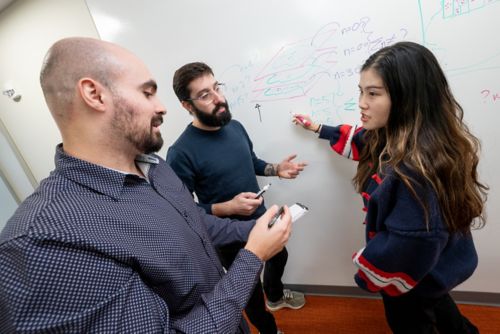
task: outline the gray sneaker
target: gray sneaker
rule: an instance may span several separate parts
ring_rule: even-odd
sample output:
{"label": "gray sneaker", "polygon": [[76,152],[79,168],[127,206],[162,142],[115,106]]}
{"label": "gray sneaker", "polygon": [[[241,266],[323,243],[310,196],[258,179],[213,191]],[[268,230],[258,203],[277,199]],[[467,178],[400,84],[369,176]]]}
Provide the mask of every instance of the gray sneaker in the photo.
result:
{"label": "gray sneaker", "polygon": [[305,297],[303,293],[298,292],[287,289],[284,289],[282,298],[276,302],[266,301],[267,308],[271,311],[275,311],[284,308],[298,309],[302,308],[305,304]]}

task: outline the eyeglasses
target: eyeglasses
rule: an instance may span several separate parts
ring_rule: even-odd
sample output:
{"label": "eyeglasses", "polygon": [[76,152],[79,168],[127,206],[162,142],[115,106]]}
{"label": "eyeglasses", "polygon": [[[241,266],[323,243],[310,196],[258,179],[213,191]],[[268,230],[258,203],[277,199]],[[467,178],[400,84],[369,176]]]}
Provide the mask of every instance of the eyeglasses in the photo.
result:
{"label": "eyeglasses", "polygon": [[220,96],[224,96],[225,88],[225,84],[223,83],[216,83],[213,89],[206,91],[205,91],[195,98],[189,98],[185,100],[192,101],[199,101],[204,104],[207,105],[211,103],[215,98],[215,94],[219,95]]}

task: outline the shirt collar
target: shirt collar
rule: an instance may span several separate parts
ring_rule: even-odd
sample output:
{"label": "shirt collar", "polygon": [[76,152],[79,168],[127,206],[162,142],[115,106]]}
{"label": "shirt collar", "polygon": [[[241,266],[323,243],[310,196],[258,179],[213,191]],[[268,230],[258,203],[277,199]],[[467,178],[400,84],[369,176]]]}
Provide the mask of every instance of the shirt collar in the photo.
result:
{"label": "shirt collar", "polygon": [[[55,162],[55,172],[75,182],[101,193],[111,197],[115,199],[119,198],[127,178],[138,177],[132,174],[128,174],[98,165],[70,156],[64,152],[62,144],[60,144],[56,147]],[[159,159],[154,155],[141,154],[136,157],[136,161],[145,175],[148,175],[151,167],[159,163]]]}

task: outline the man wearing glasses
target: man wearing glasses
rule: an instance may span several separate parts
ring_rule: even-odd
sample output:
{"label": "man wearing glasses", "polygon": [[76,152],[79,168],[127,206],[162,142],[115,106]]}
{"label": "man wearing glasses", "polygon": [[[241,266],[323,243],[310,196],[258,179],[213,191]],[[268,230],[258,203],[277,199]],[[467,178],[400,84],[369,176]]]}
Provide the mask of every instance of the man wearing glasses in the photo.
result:
{"label": "man wearing glasses", "polygon": [[[278,164],[268,163],[258,158],[254,153],[252,143],[242,124],[232,118],[228,105],[223,93],[224,85],[215,80],[212,69],[204,63],[197,62],[184,65],[176,71],[173,80],[173,88],[182,105],[193,117],[193,121],[168,150],[167,161],[185,184],[189,191],[196,194],[199,204],[207,212],[216,216],[245,220],[258,218],[266,211],[262,198],[256,195],[259,189],[256,175],[265,176],[278,176],[282,178],[293,179],[303,170],[306,164],[292,162],[296,155],[290,155]],[[272,312],[284,307],[299,309],[306,303],[303,293],[283,289],[282,277],[289,253],[285,249],[266,262],[264,273],[264,287],[267,297],[267,306]],[[266,310],[264,297],[261,285],[259,281],[246,309],[247,317],[258,329],[261,333],[279,333],[273,315]],[[238,252],[245,244],[236,243],[218,249],[221,261],[225,268],[229,268]]]}

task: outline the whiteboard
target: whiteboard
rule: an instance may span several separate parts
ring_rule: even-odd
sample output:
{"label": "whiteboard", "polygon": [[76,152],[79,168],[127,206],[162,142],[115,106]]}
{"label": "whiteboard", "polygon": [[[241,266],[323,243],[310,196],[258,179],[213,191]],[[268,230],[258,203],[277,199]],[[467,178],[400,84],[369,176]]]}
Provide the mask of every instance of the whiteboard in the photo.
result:
{"label": "whiteboard", "polygon": [[[364,245],[364,234],[362,202],[350,183],[355,171],[355,163],[338,156],[330,150],[326,141],[318,140],[315,135],[292,126],[290,114],[295,112],[308,113],[318,122],[331,124],[359,122],[357,95],[359,67],[369,55],[383,46],[402,40],[410,40],[424,44],[434,51],[446,72],[456,97],[465,109],[465,117],[473,132],[482,140],[483,146],[480,168],[482,180],[491,186],[488,210],[488,224],[484,229],[474,232],[480,259],[479,267],[472,278],[457,289],[462,291],[499,292],[500,268],[498,241],[500,212],[492,203],[499,203],[500,174],[494,172],[500,160],[494,152],[500,118],[500,47],[498,36],[500,29],[500,2],[496,0],[417,1],[403,0],[372,1],[368,0],[337,1],[325,0],[179,1],[86,0],[101,38],[121,45],[131,50],[146,62],[159,83],[159,94],[168,112],[162,131],[166,145],[159,153],[163,155],[192,119],[176,99],[171,87],[174,70],[188,62],[203,61],[212,67],[218,80],[225,83],[228,89],[227,96],[232,113],[246,128],[253,142],[256,155],[270,162],[277,162],[290,153],[298,153],[298,159],[309,162],[307,169],[295,181],[272,179],[273,186],[265,195],[266,203],[291,204],[297,201],[309,206],[311,212],[295,224],[288,247],[290,255],[284,278],[286,284],[354,287],[353,277],[355,269],[351,261],[351,254]],[[263,185],[268,181],[262,178],[258,181]]]}

